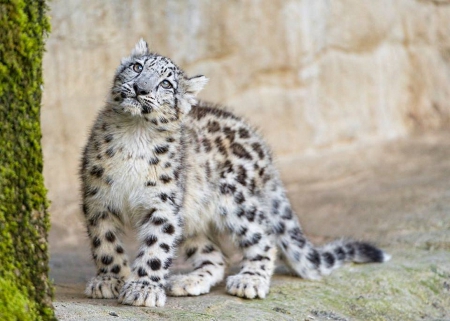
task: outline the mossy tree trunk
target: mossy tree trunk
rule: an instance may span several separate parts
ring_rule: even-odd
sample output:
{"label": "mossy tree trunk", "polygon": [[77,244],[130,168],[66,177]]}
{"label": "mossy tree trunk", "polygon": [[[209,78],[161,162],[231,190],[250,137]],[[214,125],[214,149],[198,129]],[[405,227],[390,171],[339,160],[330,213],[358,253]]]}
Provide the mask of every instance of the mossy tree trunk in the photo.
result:
{"label": "mossy tree trunk", "polygon": [[49,29],[49,22],[46,13],[47,8],[45,0],[0,0],[0,320],[55,320],[51,302],[52,290],[48,278],[48,259],[47,236],[49,221],[47,210],[46,191],[43,184],[40,119],[40,109],[42,85],[42,59],[44,48],[44,39]]}

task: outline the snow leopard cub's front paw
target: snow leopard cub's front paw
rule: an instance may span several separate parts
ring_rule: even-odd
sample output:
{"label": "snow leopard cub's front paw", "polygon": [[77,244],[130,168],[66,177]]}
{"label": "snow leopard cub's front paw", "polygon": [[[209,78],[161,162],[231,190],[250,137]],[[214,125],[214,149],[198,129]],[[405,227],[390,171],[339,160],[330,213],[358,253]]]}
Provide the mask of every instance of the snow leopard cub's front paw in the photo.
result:
{"label": "snow leopard cub's front paw", "polygon": [[164,306],[166,301],[166,295],[164,289],[161,285],[157,284],[144,280],[135,280],[133,281],[127,281],[120,292],[118,299],[120,303],[128,305],[140,306],[155,307],[155,306],[160,307]]}
{"label": "snow leopard cub's front paw", "polygon": [[229,294],[234,295],[240,297],[251,299],[256,298],[265,298],[269,291],[270,281],[263,277],[255,275],[240,274],[236,275],[227,277],[226,289]]}
{"label": "snow leopard cub's front paw", "polygon": [[124,284],[123,278],[107,275],[99,275],[99,276],[92,278],[86,286],[85,293],[88,297],[98,299],[110,299],[117,298],[121,289]]}

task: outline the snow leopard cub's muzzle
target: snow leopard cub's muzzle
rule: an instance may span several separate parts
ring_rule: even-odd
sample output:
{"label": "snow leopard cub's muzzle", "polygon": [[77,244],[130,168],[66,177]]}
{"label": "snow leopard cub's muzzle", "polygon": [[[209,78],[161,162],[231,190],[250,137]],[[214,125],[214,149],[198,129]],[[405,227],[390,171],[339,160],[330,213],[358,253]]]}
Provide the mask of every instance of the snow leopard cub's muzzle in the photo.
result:
{"label": "snow leopard cub's muzzle", "polygon": [[177,66],[169,59],[153,53],[149,52],[146,42],[141,39],[137,44],[129,57],[123,58],[121,64],[117,70],[111,94],[111,102],[117,111],[137,116],[145,117],[148,120],[155,122],[166,124],[179,120],[182,116],[190,111],[191,107],[196,101],[195,97],[207,82],[207,78],[203,76],[199,76],[188,78],[181,69]]}

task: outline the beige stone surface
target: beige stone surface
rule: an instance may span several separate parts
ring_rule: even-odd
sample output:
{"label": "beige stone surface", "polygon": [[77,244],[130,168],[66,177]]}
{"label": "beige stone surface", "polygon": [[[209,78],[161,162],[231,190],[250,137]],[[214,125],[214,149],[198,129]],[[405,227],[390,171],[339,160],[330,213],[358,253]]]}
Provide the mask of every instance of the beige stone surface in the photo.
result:
{"label": "beige stone surface", "polygon": [[293,157],[325,154],[331,150],[359,146],[406,136],[416,131],[448,126],[450,106],[450,1],[412,0],[356,0],[228,1],[124,0],[118,1],[82,0],[54,0],[49,2],[51,8],[52,32],[49,37],[44,62],[45,85],[42,114],[43,145],[45,162],[44,175],[49,192],[54,230],[61,232],[59,242],[71,244],[77,241],[76,231],[79,202],[77,171],[81,150],[94,117],[103,105],[115,69],[121,57],[127,54],[140,36],[148,40],[153,50],[170,57],[191,74],[204,74],[210,78],[210,83],[201,95],[203,99],[227,105],[260,129],[273,149],[282,168]]}

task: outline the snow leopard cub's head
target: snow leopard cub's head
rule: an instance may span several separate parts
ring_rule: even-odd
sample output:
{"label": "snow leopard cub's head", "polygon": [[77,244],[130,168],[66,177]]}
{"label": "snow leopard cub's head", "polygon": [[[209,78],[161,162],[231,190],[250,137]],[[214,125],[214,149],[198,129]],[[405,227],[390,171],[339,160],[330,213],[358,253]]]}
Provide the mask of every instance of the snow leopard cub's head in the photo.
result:
{"label": "snow leopard cub's head", "polygon": [[149,52],[147,44],[142,38],[136,45],[130,56],[122,59],[121,64],[117,70],[111,93],[110,102],[115,110],[123,113],[127,113],[137,117],[144,117],[148,120],[162,124],[168,124],[179,120],[190,111],[191,105],[196,103],[195,97],[209,80],[203,76],[187,77],[182,70],[169,59],[154,53]]}

